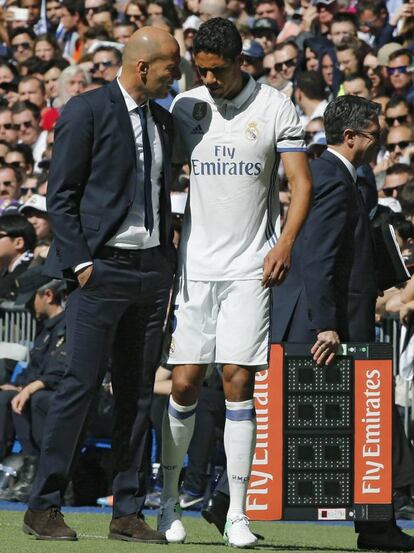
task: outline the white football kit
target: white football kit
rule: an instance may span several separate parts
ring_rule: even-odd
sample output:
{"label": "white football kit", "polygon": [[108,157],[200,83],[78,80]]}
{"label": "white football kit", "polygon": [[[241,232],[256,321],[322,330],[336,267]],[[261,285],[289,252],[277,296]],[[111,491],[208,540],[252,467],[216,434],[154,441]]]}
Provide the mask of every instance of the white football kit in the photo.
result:
{"label": "white football kit", "polygon": [[269,315],[269,291],[261,286],[264,257],[276,243],[280,232],[280,214],[276,177],[281,152],[306,151],[302,128],[293,105],[289,98],[271,87],[256,82],[249,76],[243,90],[232,100],[213,98],[206,87],[202,86],[178,95],[175,99],[172,108],[176,129],[174,163],[188,163],[191,169],[189,198],[184,218],[179,253],[179,276],[175,303],[175,321],[169,360],[171,364],[228,363],[251,366],[267,363]]}

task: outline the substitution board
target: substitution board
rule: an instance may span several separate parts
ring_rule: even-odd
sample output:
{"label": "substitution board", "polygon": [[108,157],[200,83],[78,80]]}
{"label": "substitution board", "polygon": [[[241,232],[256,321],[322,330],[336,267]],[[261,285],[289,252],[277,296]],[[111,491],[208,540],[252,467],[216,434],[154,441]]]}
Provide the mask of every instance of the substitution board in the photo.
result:
{"label": "substitution board", "polygon": [[269,368],[256,374],[255,395],[257,423],[257,441],[247,499],[247,513],[252,520],[385,520],[392,518],[392,410],[393,392],[392,347],[387,344],[344,344],[331,366],[317,366],[310,354],[311,344],[272,344]]}

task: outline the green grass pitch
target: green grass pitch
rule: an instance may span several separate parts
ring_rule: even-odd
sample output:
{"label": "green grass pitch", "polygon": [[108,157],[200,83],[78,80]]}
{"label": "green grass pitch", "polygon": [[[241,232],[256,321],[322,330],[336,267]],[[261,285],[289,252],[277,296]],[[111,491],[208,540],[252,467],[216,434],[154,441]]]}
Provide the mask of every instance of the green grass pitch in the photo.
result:
{"label": "green grass pitch", "polygon": [[[120,552],[165,553],[224,553],[229,550],[224,546],[216,529],[198,517],[184,517],[188,535],[186,544],[174,545],[151,545],[108,540],[107,534],[110,517],[105,515],[67,513],[64,520],[78,531],[79,541],[69,543],[40,541],[22,533],[21,528],[23,512],[0,511],[0,553],[116,553]],[[356,550],[356,536],[352,526],[343,526],[308,524],[268,523],[252,523],[253,530],[265,535],[265,541],[260,541],[255,550],[282,553],[312,553],[343,553]],[[151,517],[147,519],[153,527],[155,524],[155,518]]]}

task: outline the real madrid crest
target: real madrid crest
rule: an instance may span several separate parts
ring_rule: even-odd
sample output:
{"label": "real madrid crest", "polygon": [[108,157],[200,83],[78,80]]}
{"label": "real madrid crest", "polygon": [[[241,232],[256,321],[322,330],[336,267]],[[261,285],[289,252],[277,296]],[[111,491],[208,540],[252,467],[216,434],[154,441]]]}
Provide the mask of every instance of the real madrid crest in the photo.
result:
{"label": "real madrid crest", "polygon": [[203,102],[198,102],[194,104],[192,115],[194,119],[198,121],[202,119],[206,116],[207,112],[207,103]]}
{"label": "real madrid crest", "polygon": [[256,122],[250,122],[247,126],[245,133],[245,135],[248,140],[255,141],[258,137],[258,127]]}

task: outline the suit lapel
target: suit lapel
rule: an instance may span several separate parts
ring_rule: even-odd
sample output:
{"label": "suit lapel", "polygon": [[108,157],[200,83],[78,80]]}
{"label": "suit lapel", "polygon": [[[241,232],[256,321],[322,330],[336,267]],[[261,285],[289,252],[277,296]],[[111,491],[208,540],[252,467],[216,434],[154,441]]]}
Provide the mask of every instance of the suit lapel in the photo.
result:
{"label": "suit lapel", "polygon": [[326,150],[321,156],[321,158],[335,165],[335,167],[339,168],[343,174],[345,178],[345,180],[351,184],[351,185],[355,186],[355,184],[351,175],[348,169],[342,161],[342,160],[335,155],[330,152]]}
{"label": "suit lapel", "polygon": [[132,157],[135,169],[137,164],[137,159],[135,138],[129,114],[122,94],[116,80],[114,80],[109,85],[109,91],[111,102],[113,105],[114,112],[123,137],[123,142],[125,143],[128,154]]}

